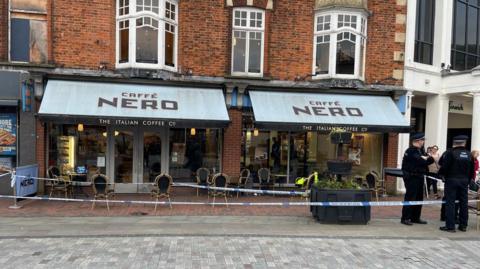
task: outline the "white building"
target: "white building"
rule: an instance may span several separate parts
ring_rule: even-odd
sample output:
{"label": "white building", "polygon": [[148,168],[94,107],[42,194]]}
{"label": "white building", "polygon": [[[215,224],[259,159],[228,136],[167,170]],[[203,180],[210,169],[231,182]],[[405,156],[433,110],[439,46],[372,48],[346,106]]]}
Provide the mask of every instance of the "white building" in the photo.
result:
{"label": "white building", "polygon": [[[426,146],[437,145],[442,151],[451,146],[452,135],[464,134],[471,137],[471,149],[480,149],[480,73],[480,1],[466,0],[408,0],[407,7],[404,86],[409,92],[408,97],[409,105],[405,116],[410,120],[415,131],[424,131],[426,135]],[[401,164],[403,153],[408,146],[409,139],[408,134],[402,134],[399,143],[399,153],[398,164]],[[403,189],[403,183],[399,181],[398,190]]]}

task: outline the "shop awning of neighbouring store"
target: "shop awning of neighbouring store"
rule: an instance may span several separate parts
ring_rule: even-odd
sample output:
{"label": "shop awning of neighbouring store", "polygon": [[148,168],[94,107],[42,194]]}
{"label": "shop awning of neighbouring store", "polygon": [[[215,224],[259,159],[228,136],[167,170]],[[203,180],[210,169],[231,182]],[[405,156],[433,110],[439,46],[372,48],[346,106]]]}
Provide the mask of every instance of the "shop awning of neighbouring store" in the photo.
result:
{"label": "shop awning of neighbouring store", "polygon": [[251,90],[249,93],[253,109],[255,128],[285,131],[329,131],[338,126],[353,132],[408,132],[410,128],[408,123],[395,105],[391,97],[387,96],[342,94],[332,94],[264,91]]}
{"label": "shop awning of neighbouring store", "polygon": [[111,126],[136,126],[182,128],[192,127],[199,128],[219,128],[226,127],[229,122],[229,118],[222,89],[166,86],[120,83],[93,82],[58,80],[50,80],[47,84],[39,112],[40,119],[57,123],[86,124]]}

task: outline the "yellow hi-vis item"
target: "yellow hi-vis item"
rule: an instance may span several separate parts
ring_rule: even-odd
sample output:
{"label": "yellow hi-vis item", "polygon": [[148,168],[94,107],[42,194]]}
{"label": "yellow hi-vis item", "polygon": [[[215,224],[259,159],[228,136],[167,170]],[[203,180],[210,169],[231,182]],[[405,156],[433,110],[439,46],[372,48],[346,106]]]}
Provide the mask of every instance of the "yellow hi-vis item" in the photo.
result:
{"label": "yellow hi-vis item", "polygon": [[314,172],[314,184],[317,184],[319,180],[318,179],[318,172]]}
{"label": "yellow hi-vis item", "polygon": [[296,179],[295,183],[296,185],[300,185],[303,186],[305,184],[306,180],[304,177],[300,177]]}

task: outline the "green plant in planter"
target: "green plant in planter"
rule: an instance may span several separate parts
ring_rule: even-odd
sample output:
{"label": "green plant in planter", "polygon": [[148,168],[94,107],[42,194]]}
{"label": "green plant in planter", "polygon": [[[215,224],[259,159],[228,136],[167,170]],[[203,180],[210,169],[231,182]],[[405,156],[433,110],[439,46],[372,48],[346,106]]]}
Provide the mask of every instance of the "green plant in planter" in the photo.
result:
{"label": "green plant in planter", "polygon": [[357,183],[351,180],[344,180],[340,181],[333,179],[332,179],[327,178],[320,180],[316,183],[313,184],[319,189],[336,189],[334,190],[343,189],[348,189],[350,190],[355,189],[359,190],[363,188]]}

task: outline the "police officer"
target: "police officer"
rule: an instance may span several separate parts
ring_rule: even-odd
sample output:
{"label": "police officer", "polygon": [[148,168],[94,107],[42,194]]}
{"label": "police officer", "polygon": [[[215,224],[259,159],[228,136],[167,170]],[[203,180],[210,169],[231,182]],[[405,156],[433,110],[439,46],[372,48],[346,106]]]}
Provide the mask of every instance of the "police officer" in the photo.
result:
{"label": "police officer", "polygon": [[[424,177],[428,169],[428,165],[433,163],[434,159],[426,154],[423,147],[424,146],[425,138],[423,133],[417,133],[411,136],[411,146],[405,151],[402,163],[403,178],[406,190],[404,201],[423,201],[424,181]],[[415,205],[413,206],[403,206],[402,212],[401,223],[407,225],[412,225],[412,223],[422,224],[426,224],[428,223],[420,218],[422,205]]]}
{"label": "police officer", "polygon": [[450,232],[455,232],[455,200],[459,199],[459,230],[465,232],[467,227],[468,219],[468,186],[469,182],[474,176],[474,162],[469,151],[465,148],[468,137],[463,135],[453,137],[453,148],[444,153],[441,158],[439,174],[445,178],[445,190],[444,188],[446,204],[445,207],[446,225],[440,228],[440,230]]}

